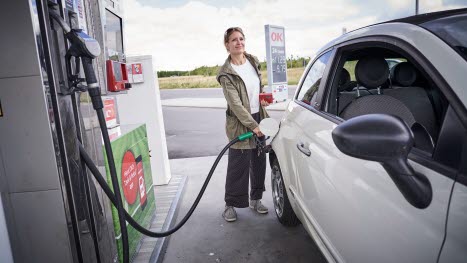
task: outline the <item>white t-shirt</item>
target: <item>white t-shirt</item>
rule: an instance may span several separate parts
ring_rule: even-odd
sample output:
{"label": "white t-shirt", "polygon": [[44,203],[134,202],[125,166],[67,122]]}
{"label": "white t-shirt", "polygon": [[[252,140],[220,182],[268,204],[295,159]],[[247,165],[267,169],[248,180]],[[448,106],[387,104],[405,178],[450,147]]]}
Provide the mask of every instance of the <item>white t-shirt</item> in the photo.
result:
{"label": "white t-shirt", "polygon": [[231,63],[231,65],[244,82],[247,90],[248,97],[250,102],[251,114],[259,112],[259,99],[260,85],[260,81],[255,69],[247,58],[246,63],[239,65],[235,65]]}

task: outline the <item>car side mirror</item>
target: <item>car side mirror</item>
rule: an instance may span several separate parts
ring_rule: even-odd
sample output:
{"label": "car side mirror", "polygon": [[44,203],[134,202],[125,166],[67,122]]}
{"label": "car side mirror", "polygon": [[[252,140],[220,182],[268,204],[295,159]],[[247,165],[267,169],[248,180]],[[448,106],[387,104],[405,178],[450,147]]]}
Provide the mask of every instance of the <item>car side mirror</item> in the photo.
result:
{"label": "car side mirror", "polygon": [[432,197],[432,188],[428,179],[423,175],[414,171],[412,167],[408,162],[408,155],[412,148],[414,143],[414,137],[412,132],[403,120],[394,116],[383,114],[368,114],[349,119],[342,123],[335,128],[332,133],[332,137],[335,144],[340,151],[350,156],[366,160],[380,162],[403,195],[407,201],[417,208],[426,208],[431,203]]}
{"label": "car side mirror", "polygon": [[270,118],[265,118],[260,122],[259,127],[261,131],[263,134],[272,138],[276,135],[279,130],[279,126],[278,122],[274,119]]}

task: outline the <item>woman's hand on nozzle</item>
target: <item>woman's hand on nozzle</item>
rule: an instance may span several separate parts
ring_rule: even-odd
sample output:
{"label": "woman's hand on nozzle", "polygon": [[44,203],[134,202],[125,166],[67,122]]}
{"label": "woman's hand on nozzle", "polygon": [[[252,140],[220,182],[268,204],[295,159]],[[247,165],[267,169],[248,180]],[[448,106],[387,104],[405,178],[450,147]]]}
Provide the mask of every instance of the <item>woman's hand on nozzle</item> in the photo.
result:
{"label": "woman's hand on nozzle", "polygon": [[256,135],[257,137],[261,137],[265,135],[261,132],[259,127],[256,127],[253,131]]}

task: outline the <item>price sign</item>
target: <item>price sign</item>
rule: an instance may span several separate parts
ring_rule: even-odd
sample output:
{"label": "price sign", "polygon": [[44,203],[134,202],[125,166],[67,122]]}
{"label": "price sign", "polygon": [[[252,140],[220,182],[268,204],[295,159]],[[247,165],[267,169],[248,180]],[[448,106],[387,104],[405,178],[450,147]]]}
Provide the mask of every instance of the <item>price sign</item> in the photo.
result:
{"label": "price sign", "polygon": [[288,96],[287,89],[287,65],[285,45],[285,34],[284,27],[275,26],[269,25],[265,25],[265,32],[267,60],[267,65],[268,79],[269,87],[273,93],[274,101],[282,101],[286,100]]}
{"label": "price sign", "polygon": [[272,82],[275,83],[282,83],[287,82],[287,69],[285,53],[285,47],[271,47],[272,73],[273,78]]}
{"label": "price sign", "polygon": [[267,25],[265,26],[266,38],[267,64],[268,70],[268,82],[272,84],[287,83],[287,65],[285,47],[285,39],[284,28],[276,26]]}

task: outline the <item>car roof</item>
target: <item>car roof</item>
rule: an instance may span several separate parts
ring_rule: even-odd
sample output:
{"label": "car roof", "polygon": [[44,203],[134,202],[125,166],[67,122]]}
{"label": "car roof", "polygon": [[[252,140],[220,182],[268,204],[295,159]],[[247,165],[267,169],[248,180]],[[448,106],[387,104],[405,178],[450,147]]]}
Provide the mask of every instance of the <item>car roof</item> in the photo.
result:
{"label": "car roof", "polygon": [[390,23],[395,22],[408,23],[417,25],[430,21],[446,17],[455,16],[453,15],[463,14],[467,13],[467,8],[461,8],[463,9],[458,9],[448,10],[416,15],[407,17],[388,21],[382,23]]}
{"label": "car roof", "polygon": [[[357,29],[351,31],[336,38],[325,45],[316,53],[318,55],[333,46],[358,37],[371,35],[371,33],[378,34],[378,29],[388,27],[392,27],[396,25],[407,24],[407,26],[414,26],[418,27],[420,24],[438,19],[467,13],[467,8],[463,8],[461,9],[457,9],[435,12],[423,14],[397,19],[387,21],[370,25]],[[373,33],[371,29],[376,29]]]}

